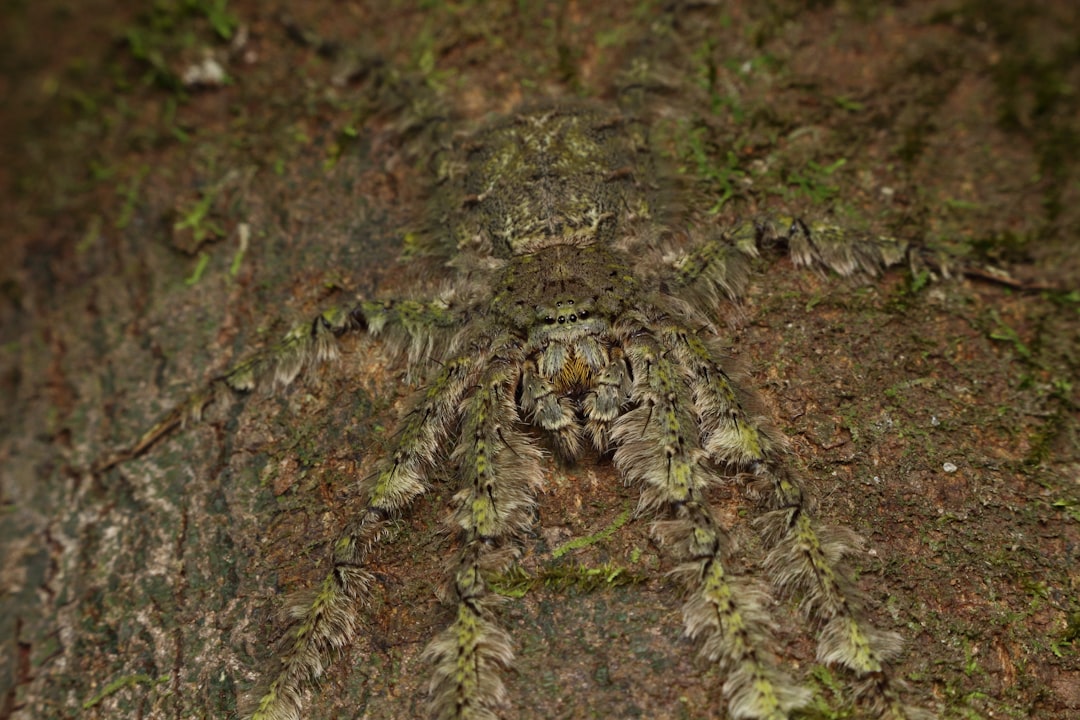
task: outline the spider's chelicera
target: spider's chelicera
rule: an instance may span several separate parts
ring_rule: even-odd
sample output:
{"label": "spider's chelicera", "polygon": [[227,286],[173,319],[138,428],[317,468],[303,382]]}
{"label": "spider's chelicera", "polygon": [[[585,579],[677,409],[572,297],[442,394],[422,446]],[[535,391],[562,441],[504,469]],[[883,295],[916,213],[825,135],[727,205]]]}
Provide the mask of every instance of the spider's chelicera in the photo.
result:
{"label": "spider's chelicera", "polygon": [[705,498],[707,487],[738,475],[762,510],[756,522],[770,550],[764,564],[776,592],[793,595],[818,634],[818,660],[849,671],[861,706],[877,717],[910,718],[924,713],[905,705],[886,665],[900,650],[899,636],[867,625],[858,595],[841,560],[858,542],[848,530],[820,527],[810,516],[799,479],[788,465],[785,439],[761,414],[753,397],[728,370],[713,322],[719,307],[740,295],[747,281],[747,259],[763,241],[786,243],[796,262],[848,274],[873,271],[895,259],[898,248],[886,239],[852,238],[829,226],[759,221],[700,237],[672,192],[659,189],[645,125],[595,105],[529,106],[459,142],[440,167],[429,228],[409,249],[446,277],[429,297],[364,302],[349,311],[326,314],[225,378],[233,388],[249,389],[263,373],[289,383],[305,364],[333,356],[335,337],[350,329],[392,335],[409,348],[410,365],[432,368],[388,452],[364,484],[366,506],[333,545],[332,568],[310,600],[296,607],[280,664],[256,699],[250,717],[260,720],[298,718],[303,696],[333,657],[353,637],[359,614],[378,585],[367,565],[391,523],[427,490],[436,473],[456,487],[454,525],[460,530],[450,584],[453,608],[447,628],[429,643],[431,714],[441,719],[509,717],[502,675],[513,659],[512,640],[499,625],[489,582],[514,562],[520,538],[534,523],[535,495],[544,483],[543,446],[572,462],[588,450],[608,454],[622,479],[640,488],[639,513],[654,519],[652,534],[678,564],[675,573],[686,588],[685,632],[725,679],[721,690],[732,718],[786,718],[810,702],[810,691],[775,662],[766,585],[732,571],[726,535]]}

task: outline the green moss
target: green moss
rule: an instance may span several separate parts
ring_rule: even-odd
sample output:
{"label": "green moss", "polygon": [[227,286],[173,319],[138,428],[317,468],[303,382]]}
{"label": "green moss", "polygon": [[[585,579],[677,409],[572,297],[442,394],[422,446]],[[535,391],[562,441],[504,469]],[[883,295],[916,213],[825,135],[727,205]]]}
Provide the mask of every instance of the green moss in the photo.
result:
{"label": "green moss", "polygon": [[648,574],[609,562],[594,566],[574,562],[552,564],[534,575],[517,565],[505,572],[489,578],[490,587],[495,593],[508,597],[519,598],[540,587],[555,592],[565,592],[570,591],[583,594],[630,585],[641,584],[649,580]]}
{"label": "green moss", "polygon": [[82,710],[88,710],[94,707],[107,698],[126,688],[142,685],[147,685],[153,688],[170,680],[170,675],[164,675],[156,678],[143,674],[136,674],[118,678],[110,682],[97,694],[82,704]]}

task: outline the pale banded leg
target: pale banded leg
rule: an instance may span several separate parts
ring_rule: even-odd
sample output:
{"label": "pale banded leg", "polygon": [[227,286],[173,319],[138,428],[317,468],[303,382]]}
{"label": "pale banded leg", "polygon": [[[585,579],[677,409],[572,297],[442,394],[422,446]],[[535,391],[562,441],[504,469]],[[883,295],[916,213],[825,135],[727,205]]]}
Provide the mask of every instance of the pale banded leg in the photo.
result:
{"label": "pale banded leg", "polygon": [[322,674],[337,653],[352,640],[355,632],[357,606],[366,596],[374,578],[364,567],[369,553],[385,534],[389,520],[426,491],[425,478],[434,466],[438,453],[459,413],[458,406],[478,374],[473,358],[460,358],[447,363],[404,419],[393,451],[366,482],[367,505],[361,516],[347,527],[334,545],[332,556],[333,567],[313,595],[295,604],[290,610],[294,623],[287,632],[287,647],[282,654],[281,665],[271,681],[260,694],[248,716],[253,720],[298,720],[302,695]]}
{"label": "pale banded leg", "polygon": [[376,336],[393,328],[408,340],[410,365],[416,364],[419,357],[433,357],[438,338],[448,336],[460,319],[460,313],[450,307],[444,299],[426,300],[382,300],[364,301],[350,308],[342,307],[326,311],[309,322],[298,325],[288,332],[281,341],[229,370],[219,379],[234,390],[249,391],[268,378],[276,386],[288,386],[302,372],[322,363],[334,360],[338,357],[337,338],[350,331],[365,330]]}
{"label": "pale banded leg", "polygon": [[450,298],[440,297],[429,300],[380,300],[364,301],[354,309],[352,314],[374,335],[386,334],[390,339],[391,345],[407,350],[407,367],[409,371],[409,380],[413,379],[413,368],[426,368],[428,358],[447,356],[449,350],[446,343],[453,337],[453,329],[462,326],[463,312],[462,307],[454,307]]}
{"label": "pale banded leg", "polygon": [[594,448],[601,453],[606,451],[611,445],[611,426],[621,413],[624,405],[629,401],[630,377],[627,361],[620,349],[614,347],[611,352],[612,357],[606,366],[599,372],[595,383],[596,389],[587,393],[581,402],[586,419],[586,431],[593,441]]}
{"label": "pale banded leg", "polygon": [[415,358],[432,356],[439,337],[447,334],[460,316],[440,300],[426,301],[367,301],[353,307],[341,307],[325,311],[311,320],[293,327],[280,341],[232,367],[205,387],[191,394],[181,403],[158,420],[131,445],[97,460],[90,471],[101,473],[120,463],[140,455],[174,430],[190,422],[199,422],[205,409],[225,388],[246,393],[267,380],[276,387],[288,386],[305,370],[336,359],[338,355],[337,338],[349,332],[369,329],[374,335],[388,327],[399,327],[409,339],[410,366],[418,365]]}
{"label": "pale banded leg", "polygon": [[670,322],[658,330],[672,349],[679,365],[686,369],[700,432],[700,440],[707,455],[713,462],[726,467],[744,467],[783,447],[783,441],[767,427],[765,420],[748,413],[738,385],[733,382],[721,364],[722,352],[713,342],[702,338],[701,334]]}
{"label": "pale banded leg", "polygon": [[322,313],[309,322],[295,326],[276,344],[228,370],[221,379],[234,390],[249,391],[255,388],[258,383],[269,377],[275,386],[288,386],[305,368],[336,359],[338,355],[336,338],[348,331],[362,328],[355,312],[344,308],[336,308]]}
{"label": "pale banded leg", "polygon": [[491,606],[495,599],[488,591],[487,576],[507,569],[517,551],[508,541],[532,524],[534,489],[542,477],[539,452],[518,427],[521,423],[514,400],[514,388],[518,380],[518,371],[502,360],[494,359],[473,393],[462,402],[460,441],[451,458],[460,476],[461,489],[455,499],[458,505],[455,521],[462,530],[463,546],[455,561],[452,589],[456,605],[455,620],[426,648],[425,655],[436,664],[430,687],[432,714],[441,720],[492,720],[498,717],[500,708],[505,704],[505,690],[500,674],[512,662],[513,654],[509,636],[491,619]]}
{"label": "pale banded leg", "polygon": [[612,433],[616,448],[614,463],[627,478],[643,485],[641,506],[667,511],[672,519],[656,523],[653,533],[685,562],[675,571],[688,586],[689,597],[682,611],[687,635],[700,642],[702,656],[727,674],[723,690],[733,719],[786,720],[792,711],[809,703],[810,694],[777,668],[773,659],[771,631],[766,609],[767,593],[746,579],[732,575],[725,566],[728,541],[705,500],[705,488],[713,480],[704,462],[706,453],[699,443],[697,424],[690,411],[692,399],[681,368],[663,354],[652,337],[634,337],[625,344],[634,379],[631,397],[637,407],[618,420]]}
{"label": "pale banded leg", "polygon": [[694,295],[700,307],[716,307],[723,300],[734,300],[743,295],[749,282],[749,258],[757,255],[756,243],[734,244],[729,236],[717,235],[698,243],[691,249],[667,259],[675,271],[673,282],[682,289],[680,293]]}
{"label": "pale banded leg", "polygon": [[580,456],[583,448],[582,428],[577,420],[577,412],[574,400],[563,393],[559,393],[554,383],[543,376],[535,363],[528,362],[521,378],[521,407],[531,423],[551,434],[560,455],[565,459],[574,459]]}
{"label": "pale banded leg", "polygon": [[369,330],[376,334],[389,326],[400,326],[412,336],[424,335],[436,328],[451,328],[459,325],[460,313],[451,308],[447,301],[438,299],[429,301],[413,300],[374,300],[361,302],[358,307]]}
{"label": "pale banded leg", "polygon": [[903,644],[899,634],[874,628],[865,617],[862,595],[851,580],[843,559],[861,545],[861,539],[847,528],[818,526],[806,509],[803,492],[797,479],[773,457],[751,469],[771,486],[769,506],[776,508],[758,520],[766,541],[772,548],[765,563],[777,587],[786,594],[801,598],[801,607],[807,616],[821,624],[817,653],[818,661],[844,667],[865,681],[858,691],[860,701],[872,708],[876,717],[894,720],[913,720],[932,716],[927,711],[903,703],[895,682],[887,669],[887,663],[899,654]]}
{"label": "pale banded leg", "polygon": [[808,223],[799,218],[762,216],[740,224],[726,232],[703,241],[691,249],[666,258],[674,271],[672,282],[683,290],[680,294],[694,300],[699,307],[714,308],[722,299],[736,299],[742,296],[748,283],[748,258],[757,257],[762,246],[786,245],[793,262],[799,266],[829,269],[843,276],[861,275],[874,276],[884,268],[900,263],[907,257],[909,248],[906,242],[893,237],[861,233],[827,222]]}
{"label": "pale banded leg", "polygon": [[777,461],[784,451],[784,443],[763,419],[747,412],[745,403],[722,368],[719,350],[684,328],[669,324],[662,331],[689,375],[695,403],[699,409],[702,441],[710,459],[716,464],[750,468],[767,486],[769,513],[759,521],[771,551],[765,563],[780,591],[800,598],[803,611],[822,626],[817,654],[819,661],[842,666],[869,680],[867,689],[881,716],[901,718],[918,715],[920,711],[902,706],[884,671],[884,664],[898,653],[901,644],[899,635],[874,628],[862,618],[861,598],[843,568],[843,557],[859,545],[859,540],[849,529],[817,527],[808,512],[802,490],[797,480]]}

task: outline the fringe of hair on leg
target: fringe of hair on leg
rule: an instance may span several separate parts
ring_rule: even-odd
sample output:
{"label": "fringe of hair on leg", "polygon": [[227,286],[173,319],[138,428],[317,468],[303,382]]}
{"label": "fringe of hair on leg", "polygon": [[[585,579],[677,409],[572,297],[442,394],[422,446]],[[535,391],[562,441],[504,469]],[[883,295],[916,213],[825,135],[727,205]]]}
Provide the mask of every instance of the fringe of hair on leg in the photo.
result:
{"label": "fringe of hair on leg", "polygon": [[374,581],[373,576],[361,567],[367,548],[375,544],[385,531],[385,515],[370,509],[361,520],[335,543],[332,568],[316,591],[294,601],[289,609],[293,624],[285,635],[279,668],[266,686],[255,693],[244,716],[254,720],[299,720],[304,693],[317,682],[329,664],[354,637],[357,618],[357,607],[367,596]]}
{"label": "fringe of hair on leg", "polygon": [[920,720],[933,716],[927,710],[902,703],[900,688],[902,683],[890,673],[888,665],[902,650],[903,642],[900,634],[873,627],[866,617],[864,598],[852,580],[844,559],[861,548],[861,539],[850,529],[817,525],[807,509],[801,484],[785,467],[771,461],[756,467],[756,473],[771,489],[768,503],[773,509],[757,521],[770,550],[765,565],[778,589],[784,594],[799,598],[803,613],[820,626],[817,654],[818,661],[847,669],[863,681],[856,694],[860,704],[869,707],[877,717],[893,720]]}
{"label": "fringe of hair on leg", "polygon": [[294,604],[290,612],[294,623],[287,632],[280,666],[273,678],[256,697],[247,716],[252,720],[295,720],[299,718],[303,695],[319,678],[332,660],[354,638],[358,607],[367,595],[373,582],[372,576],[363,566],[369,554],[384,537],[387,523],[427,490],[426,476],[435,466],[439,451],[459,413],[460,403],[477,374],[475,359],[460,358],[446,362],[441,372],[417,399],[398,430],[395,447],[364,483],[368,499],[366,511],[334,542],[333,567],[317,590]]}
{"label": "fringe of hair on leg", "polygon": [[668,320],[660,329],[678,364],[685,369],[703,447],[710,461],[722,467],[752,469],[758,477],[750,491],[764,498],[769,512],[757,521],[770,551],[765,564],[776,588],[785,595],[799,599],[803,613],[820,627],[817,657],[821,662],[846,668],[864,680],[858,699],[881,717],[914,720],[925,716],[925,711],[905,705],[899,700],[898,683],[887,673],[887,663],[901,651],[900,635],[873,627],[865,618],[863,600],[844,566],[844,557],[859,548],[860,540],[850,529],[816,526],[800,484],[779,462],[787,453],[787,442],[756,409],[754,398],[743,392],[722,367],[722,352],[714,341]]}
{"label": "fringe of hair on leg", "polygon": [[675,572],[689,589],[683,611],[686,634],[699,643],[701,656],[727,674],[723,689],[731,716],[740,720],[786,720],[792,712],[810,703],[810,693],[779,669],[774,661],[771,626],[766,609],[769,595],[759,586],[732,574],[726,565],[727,536],[716,523],[703,494],[707,486],[716,480],[705,463],[706,451],[699,445],[700,428],[691,411],[692,391],[685,379],[685,367],[665,356],[655,338],[639,334],[626,342],[634,380],[630,397],[637,407],[619,418],[612,431],[615,465],[627,479],[642,486],[641,508],[664,513],[670,518],[654,524],[654,537],[684,563]]}
{"label": "fringe of hair on leg", "polygon": [[453,622],[431,642],[424,654],[435,666],[429,689],[431,714],[440,720],[496,720],[505,708],[506,695],[501,673],[512,664],[513,652],[509,637],[496,623],[490,610],[497,599],[488,590],[487,577],[508,567],[516,553],[511,541],[533,524],[534,492],[542,478],[539,450],[518,428],[521,423],[513,392],[519,376],[510,363],[494,358],[483,364],[488,368],[469,396],[462,401],[460,440],[451,457],[462,487],[454,498],[458,509],[453,519],[464,540],[453,569],[452,592],[456,608]]}

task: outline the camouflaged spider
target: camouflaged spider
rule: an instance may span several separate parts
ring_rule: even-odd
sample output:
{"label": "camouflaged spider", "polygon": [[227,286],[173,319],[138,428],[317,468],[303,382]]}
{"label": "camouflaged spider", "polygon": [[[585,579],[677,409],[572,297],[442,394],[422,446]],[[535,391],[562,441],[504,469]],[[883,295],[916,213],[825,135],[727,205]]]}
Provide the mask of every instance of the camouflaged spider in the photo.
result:
{"label": "camouflaged spider", "polygon": [[[622,479],[641,488],[639,512],[654,516],[653,535],[679,562],[676,573],[686,587],[685,634],[697,642],[702,657],[725,673],[724,692],[732,718],[785,718],[809,702],[810,692],[774,663],[766,595],[759,585],[730,571],[726,536],[705,498],[705,488],[736,472],[753,476],[750,488],[764,509],[757,522],[770,549],[765,565],[778,592],[794,594],[819,631],[818,658],[860,678],[860,701],[879,717],[916,717],[924,712],[904,705],[886,665],[901,647],[898,635],[868,626],[841,559],[856,543],[849,530],[819,528],[809,515],[800,482],[785,462],[786,441],[757,410],[752,395],[728,373],[712,320],[721,304],[742,294],[747,282],[747,260],[763,241],[786,241],[797,264],[825,266],[843,275],[873,271],[900,258],[901,250],[887,239],[851,239],[829,226],[809,227],[800,221],[750,223],[727,232],[698,238],[685,215],[653,187],[656,172],[644,125],[594,105],[546,105],[522,109],[459,143],[440,171],[430,228],[416,246],[447,279],[440,292],[425,299],[365,302],[348,311],[327,314],[288,335],[281,345],[232,370],[224,380],[235,389],[249,389],[263,376],[288,384],[306,365],[334,357],[336,336],[352,329],[390,335],[409,348],[410,367],[436,360],[392,447],[364,484],[366,507],[333,545],[332,568],[309,602],[293,608],[294,621],[280,666],[260,693],[249,716],[258,720],[298,718],[302,697],[337,651],[351,641],[362,606],[376,584],[366,565],[392,521],[428,489],[429,478],[448,460],[456,490],[454,522],[460,534],[452,580],[453,620],[424,652],[435,666],[430,686],[432,716],[439,718],[497,718],[507,712],[501,672],[512,663],[512,642],[493,614],[489,578],[512,565],[518,537],[533,524],[534,495],[543,482],[541,441],[571,463],[591,447],[610,456]],[[146,446],[169,425],[164,421],[141,441]],[[206,395],[189,400],[186,412],[205,404]]]}

